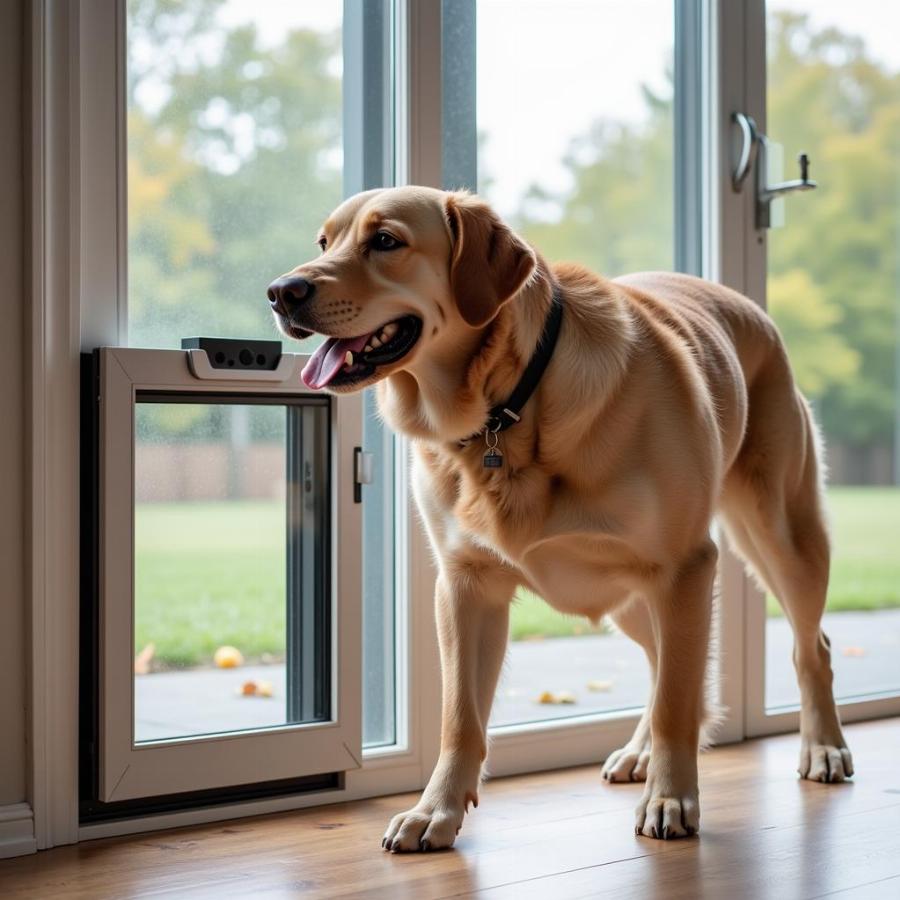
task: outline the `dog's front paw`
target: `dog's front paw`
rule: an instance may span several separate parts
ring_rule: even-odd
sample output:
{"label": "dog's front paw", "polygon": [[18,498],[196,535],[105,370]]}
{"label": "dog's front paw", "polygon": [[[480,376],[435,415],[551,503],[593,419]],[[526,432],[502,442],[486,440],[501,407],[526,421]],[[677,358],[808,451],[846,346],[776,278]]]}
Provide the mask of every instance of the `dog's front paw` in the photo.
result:
{"label": "dog's front paw", "polygon": [[612,783],[631,782],[642,782],[646,780],[650,758],[650,745],[647,743],[638,748],[628,745],[612,752],[604,763],[601,773],[603,779]]}
{"label": "dog's front paw", "polygon": [[461,827],[465,810],[442,806],[434,807],[429,804],[421,803],[412,809],[394,816],[390,823],[382,841],[382,847],[393,852],[425,851],[442,849],[451,847]]}
{"label": "dog's front paw", "polygon": [[649,797],[645,796],[636,809],[635,834],[666,840],[675,838],[692,836],[699,831],[699,804],[696,798],[653,795]]}
{"label": "dog's front paw", "polygon": [[831,783],[843,782],[854,774],[852,757],[849,748],[829,742],[803,739],[798,770],[801,778],[813,781]]}
{"label": "dog's front paw", "polygon": [[652,765],[643,796],[636,810],[635,834],[665,840],[694,835],[699,831],[700,811],[696,777],[665,768],[658,769],[654,773]]}

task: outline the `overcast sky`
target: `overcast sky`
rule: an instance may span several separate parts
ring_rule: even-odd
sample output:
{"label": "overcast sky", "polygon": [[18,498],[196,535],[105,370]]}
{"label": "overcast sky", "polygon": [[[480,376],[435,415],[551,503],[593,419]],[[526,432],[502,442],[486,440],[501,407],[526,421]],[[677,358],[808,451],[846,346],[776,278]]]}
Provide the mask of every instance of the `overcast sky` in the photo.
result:
{"label": "overcast sky", "polygon": [[[520,195],[531,182],[540,182],[547,190],[565,190],[567,184],[562,159],[573,137],[581,133],[598,118],[637,122],[644,112],[639,86],[646,84],[656,91],[667,93],[666,66],[671,64],[673,39],[673,0],[478,0],[478,126],[487,136],[481,166],[493,178],[492,199],[507,214],[517,206]],[[768,8],[810,12],[817,26],[833,25],[863,36],[876,59],[900,69],[900,3],[893,0],[770,0]],[[339,0],[322,0],[287,3],[282,0],[230,0],[222,15],[227,25],[254,19],[266,43],[278,42],[285,29],[302,26],[330,30],[340,25],[343,3]]]}

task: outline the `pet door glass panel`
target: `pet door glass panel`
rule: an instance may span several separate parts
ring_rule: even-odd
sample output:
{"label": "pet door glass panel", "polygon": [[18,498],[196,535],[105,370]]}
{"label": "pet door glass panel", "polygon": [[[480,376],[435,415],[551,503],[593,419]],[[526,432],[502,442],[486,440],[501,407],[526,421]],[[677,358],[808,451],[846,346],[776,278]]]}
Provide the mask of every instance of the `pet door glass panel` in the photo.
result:
{"label": "pet door glass panel", "polygon": [[[550,261],[572,260],[610,277],[633,271],[674,267],[674,6],[671,0],[526,0],[479,0],[477,7],[477,61],[478,189],[518,231],[535,244]],[[511,613],[511,641],[490,724],[497,726],[641,707],[649,695],[649,668],[641,648],[604,626],[592,627],[587,620],[558,614],[536,596],[521,590]]]}
{"label": "pet door glass panel", "polygon": [[230,401],[192,402],[190,397],[163,398],[140,394],[135,408],[134,603],[134,739],[140,743],[320,721],[329,717],[327,681],[329,632],[326,578],[328,519],[328,407],[265,401],[250,404]]}
{"label": "pet door glass panel", "polygon": [[[786,199],[787,228],[768,233],[768,306],[784,337],[799,385],[810,401],[823,434],[828,470],[826,501],[832,532],[832,568],[823,627],[831,640],[835,695],[838,699],[900,691],[900,363],[900,221],[896,196],[900,175],[900,45],[890,37],[900,28],[900,8],[873,0],[859,0],[851,5],[810,0],[771,0],[767,5],[768,131],[784,143],[786,161],[802,151],[810,152],[813,176],[822,188],[801,200]],[[792,634],[776,600],[769,597],[766,636],[766,707],[799,704],[799,693],[791,660]]]}

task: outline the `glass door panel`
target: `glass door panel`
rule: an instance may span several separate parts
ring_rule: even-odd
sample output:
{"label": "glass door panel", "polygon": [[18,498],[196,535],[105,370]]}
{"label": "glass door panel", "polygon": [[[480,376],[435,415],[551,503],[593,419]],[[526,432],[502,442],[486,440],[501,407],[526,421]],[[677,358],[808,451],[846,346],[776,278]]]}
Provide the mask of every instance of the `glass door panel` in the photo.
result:
{"label": "glass door panel", "polygon": [[[315,657],[328,646],[325,539],[328,528],[327,405],[299,406],[272,402],[250,405],[233,402],[162,402],[140,397],[135,410],[135,743],[322,720],[327,715],[328,680],[316,685],[316,674],[328,672]],[[307,636],[308,665],[302,666],[303,648],[295,645]]]}
{"label": "glass door panel", "polygon": [[[767,303],[784,336],[802,390],[811,401],[824,438],[829,471],[827,497],[833,536],[833,559],[824,628],[831,639],[837,698],[900,691],[900,410],[900,214],[900,49],[893,37],[900,26],[900,9],[872,0],[848,4],[815,0],[769,0],[767,7],[768,133],[783,144],[786,170],[798,152],[808,151],[819,190],[785,203],[786,228],[769,231]],[[776,602],[769,597],[766,633],[766,707],[798,704],[799,695],[790,659],[791,631]]]}
{"label": "glass door panel", "polygon": [[[576,261],[609,278],[636,270],[674,268],[675,158],[673,65],[675,36],[674,5],[670,0],[559,0],[479,0],[477,7],[477,65],[478,191],[551,262]],[[649,669],[640,647],[610,629],[557,613],[536,596],[521,590],[511,613],[511,645],[490,721],[498,726],[642,707],[649,693]]]}

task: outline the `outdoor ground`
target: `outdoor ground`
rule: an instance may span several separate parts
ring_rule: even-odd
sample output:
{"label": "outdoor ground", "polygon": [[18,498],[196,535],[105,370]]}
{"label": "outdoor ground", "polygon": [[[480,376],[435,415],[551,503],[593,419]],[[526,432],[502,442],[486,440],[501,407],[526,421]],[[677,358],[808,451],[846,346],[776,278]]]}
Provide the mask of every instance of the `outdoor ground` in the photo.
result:
{"label": "outdoor ground", "polygon": [[[164,667],[201,665],[210,661],[216,648],[227,643],[238,647],[249,661],[270,660],[283,654],[285,626],[283,508],[273,502],[234,501],[227,503],[140,504],[136,515],[136,647],[140,649],[152,642],[155,646],[154,665]],[[828,609],[834,611],[900,607],[900,488],[830,488],[829,494],[835,549]],[[557,614],[534,596],[524,595],[514,606],[511,627],[512,639],[575,636],[592,632],[587,622]],[[778,613],[773,600],[770,612]]]}
{"label": "outdoor ground", "polygon": [[[643,707],[649,691],[648,669],[641,649],[622,634],[610,634],[511,642],[493,707],[491,724],[497,726]],[[286,723],[286,683],[283,663],[222,670],[209,668],[164,672],[138,677],[135,682],[136,717],[135,730],[138,741],[274,726]],[[842,699],[900,687],[900,608],[880,611],[827,613],[824,629],[832,639],[836,695]],[[797,705],[799,698],[791,657],[792,642],[788,622],[781,617],[769,620],[766,635],[766,707]],[[248,679],[265,679],[273,685],[272,698],[241,697],[238,688]],[[546,705],[537,701],[544,692],[571,694],[572,703]]]}

